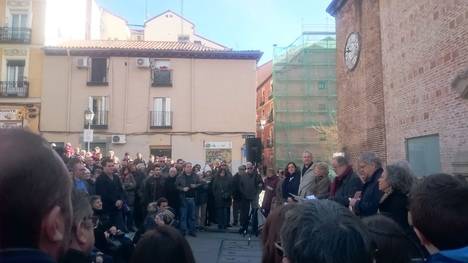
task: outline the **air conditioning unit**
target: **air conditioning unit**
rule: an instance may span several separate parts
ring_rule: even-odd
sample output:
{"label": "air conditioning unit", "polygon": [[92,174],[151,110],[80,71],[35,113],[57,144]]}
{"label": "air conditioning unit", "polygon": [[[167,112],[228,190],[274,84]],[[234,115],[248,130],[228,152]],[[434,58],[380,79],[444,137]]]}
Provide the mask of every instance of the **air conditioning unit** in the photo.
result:
{"label": "air conditioning unit", "polygon": [[142,68],[149,68],[150,66],[150,62],[149,58],[137,58],[136,61],[137,67]]}
{"label": "air conditioning unit", "polygon": [[126,135],[112,135],[112,140],[112,144],[125,144],[126,142]]}
{"label": "air conditioning unit", "polygon": [[88,68],[88,58],[86,57],[78,57],[76,60],[76,66],[79,68]]}

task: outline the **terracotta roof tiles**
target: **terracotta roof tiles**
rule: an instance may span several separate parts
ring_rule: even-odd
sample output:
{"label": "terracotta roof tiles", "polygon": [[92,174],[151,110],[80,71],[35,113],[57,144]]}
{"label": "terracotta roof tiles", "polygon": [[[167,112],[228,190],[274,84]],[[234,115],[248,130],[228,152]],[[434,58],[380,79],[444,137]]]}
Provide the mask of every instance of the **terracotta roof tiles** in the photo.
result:
{"label": "terracotta roof tiles", "polygon": [[81,40],[76,40],[74,41],[69,41],[65,42],[53,47],[54,48],[81,49],[114,49],[137,50],[160,50],[183,51],[216,51],[217,49],[212,48],[198,44],[196,44],[189,42],[181,42],[159,41],[138,41],[116,40],[91,40],[87,41]]}

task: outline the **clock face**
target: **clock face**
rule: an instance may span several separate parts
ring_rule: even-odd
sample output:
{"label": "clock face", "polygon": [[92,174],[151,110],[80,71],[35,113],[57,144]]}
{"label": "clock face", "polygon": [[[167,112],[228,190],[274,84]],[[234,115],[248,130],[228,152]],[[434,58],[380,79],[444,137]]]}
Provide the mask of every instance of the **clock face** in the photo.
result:
{"label": "clock face", "polygon": [[349,70],[353,70],[357,64],[359,58],[360,50],[360,38],[359,33],[355,32],[352,32],[348,37],[346,43],[344,53],[345,64]]}

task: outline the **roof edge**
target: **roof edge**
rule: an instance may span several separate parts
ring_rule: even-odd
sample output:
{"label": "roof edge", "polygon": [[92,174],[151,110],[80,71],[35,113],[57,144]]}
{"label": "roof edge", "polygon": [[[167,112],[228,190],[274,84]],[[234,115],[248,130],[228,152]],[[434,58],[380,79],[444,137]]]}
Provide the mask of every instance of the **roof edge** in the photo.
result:
{"label": "roof edge", "polygon": [[332,1],[329,5],[326,10],[331,16],[335,17],[336,15],[341,9],[347,1],[348,0],[332,0]]}
{"label": "roof edge", "polygon": [[121,20],[125,21],[128,27],[128,20],[122,16],[118,15],[111,11],[101,6],[98,7],[100,8],[102,12],[105,12],[112,16],[113,16]]}
{"label": "roof edge", "polygon": [[43,48],[45,55],[54,56],[81,56],[94,55],[98,54],[108,56],[117,56],[140,57],[146,57],[189,58],[222,59],[240,59],[255,60],[258,62],[264,53],[258,50],[236,51],[225,50],[201,51],[170,50],[146,49],[108,49],[86,48],[69,48],[45,47]]}
{"label": "roof edge", "polygon": [[228,47],[217,42],[207,38],[196,33],[194,33],[194,35],[208,41],[220,46],[226,49],[232,49]]}
{"label": "roof edge", "polygon": [[181,15],[180,15],[177,13],[169,9],[157,15],[150,18],[144,22],[144,26],[145,25],[151,21],[169,12],[173,13],[174,14],[180,18],[181,18],[189,23],[195,27],[195,24],[191,21]]}

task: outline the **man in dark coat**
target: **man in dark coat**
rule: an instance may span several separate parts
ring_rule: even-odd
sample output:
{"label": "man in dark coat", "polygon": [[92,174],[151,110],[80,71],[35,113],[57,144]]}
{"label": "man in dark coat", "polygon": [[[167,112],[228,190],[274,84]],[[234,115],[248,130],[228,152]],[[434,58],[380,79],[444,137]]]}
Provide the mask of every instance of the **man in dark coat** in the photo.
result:
{"label": "man in dark coat", "polygon": [[241,208],[241,201],[242,199],[239,187],[239,181],[241,176],[245,176],[246,174],[246,165],[242,165],[238,167],[238,171],[233,177],[233,195],[232,193],[233,201],[233,225],[236,226],[239,224],[239,220]]}
{"label": "man in dark coat", "polygon": [[375,215],[377,213],[381,198],[382,198],[383,192],[379,190],[378,181],[381,176],[383,172],[381,161],[374,153],[370,152],[365,152],[360,156],[358,164],[359,164],[359,172],[364,183],[362,194],[358,192],[350,201],[350,205],[357,216],[358,215],[362,217]]}
{"label": "man in dark coat", "polygon": [[179,218],[180,200],[180,195],[178,190],[177,189],[176,184],[177,174],[177,170],[174,166],[169,169],[169,176],[166,178],[165,183],[165,187],[166,197],[168,201],[169,205],[169,206],[173,208],[176,214],[176,218]]}
{"label": "man in dark coat", "polygon": [[246,175],[239,177],[238,187],[241,194],[241,227],[240,232],[243,232],[247,230],[249,223],[249,212],[252,211],[253,223],[252,229],[255,235],[257,230],[256,219],[257,211],[259,207],[258,201],[259,199],[259,194],[263,187],[263,183],[262,179],[259,174],[255,171],[252,163],[248,162],[247,161],[246,166],[247,171]]}
{"label": "man in dark coat", "polygon": [[162,176],[161,172],[161,168],[157,165],[153,170],[149,172],[149,175],[145,180],[143,184],[143,207],[146,208],[149,203],[157,201],[160,197],[165,197],[165,190],[164,179]]}
{"label": "man in dark coat", "polygon": [[196,237],[196,213],[195,200],[197,192],[197,188],[203,184],[200,178],[194,173],[192,169],[192,164],[189,162],[185,162],[183,168],[183,172],[177,177],[176,182],[177,190],[178,188],[182,201],[180,211],[180,229],[185,236],[188,230],[190,236]]}
{"label": "man in dark coat", "polygon": [[96,180],[96,194],[100,196],[102,200],[103,204],[103,213],[107,214],[110,218],[111,223],[119,228],[119,229],[126,230],[126,228],[123,219],[123,209],[124,191],[120,180],[117,174],[115,174],[114,161],[107,157],[102,160],[103,172]]}
{"label": "man in dark coat", "polygon": [[225,170],[220,169],[215,177],[213,183],[212,188],[215,201],[215,205],[217,213],[218,223],[218,229],[222,230],[226,228],[229,222],[227,215],[231,205],[232,183],[232,177],[228,176]]}
{"label": "man in dark coat", "polygon": [[332,183],[330,187],[330,195],[329,199],[337,202],[341,204],[346,207],[350,206],[349,205],[349,199],[354,197],[354,194],[359,191],[362,191],[363,184],[361,180],[358,176],[353,170],[351,165],[349,163],[348,159],[343,156],[337,156],[332,159],[332,166],[334,170],[337,175]]}

